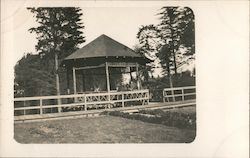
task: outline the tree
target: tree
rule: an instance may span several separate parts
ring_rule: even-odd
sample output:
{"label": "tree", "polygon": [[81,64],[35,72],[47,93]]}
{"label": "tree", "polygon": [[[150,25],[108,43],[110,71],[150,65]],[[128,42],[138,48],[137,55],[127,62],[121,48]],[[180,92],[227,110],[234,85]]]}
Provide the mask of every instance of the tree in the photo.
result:
{"label": "tree", "polygon": [[42,63],[40,59],[39,55],[33,55],[29,53],[21,58],[15,66],[15,82],[16,88],[15,86],[15,91],[23,91],[22,96],[34,96],[47,95],[51,95],[55,94],[56,91],[55,86],[55,81],[53,75],[47,71],[43,70],[42,67]]}
{"label": "tree", "polygon": [[148,57],[155,61],[149,64],[148,65],[151,72],[154,72],[154,68],[158,67],[158,61],[156,60],[157,56],[156,55],[159,50],[159,46],[161,42],[161,39],[159,39],[159,31],[157,27],[153,25],[149,25],[145,26],[141,26],[138,31],[137,36],[138,39],[140,44],[135,46],[135,51],[140,54],[147,57]]}
{"label": "tree", "polygon": [[[139,30],[137,36],[139,40],[141,47],[144,51],[144,53],[149,54],[155,54],[156,58],[160,59],[160,64],[164,71],[170,78],[171,74],[171,71],[173,68],[175,76],[177,74],[177,56],[181,48],[186,48],[185,55],[190,55],[194,54],[194,17],[193,13],[191,9],[186,7],[162,7],[160,13],[156,14],[161,17],[159,18],[160,22],[158,25],[152,25],[142,26]],[[178,61],[179,63],[183,61]]]}
{"label": "tree", "polygon": [[[170,66],[172,66],[174,70],[174,74],[177,74],[177,65],[176,56],[178,51],[181,47],[185,47],[188,48],[186,54],[187,55],[192,55],[194,52],[194,17],[193,13],[191,9],[186,7],[162,7],[160,13],[158,14],[160,17],[161,23],[157,26],[160,31],[159,36],[160,34],[160,39],[162,39],[163,46],[167,47],[169,52],[166,52],[170,55],[168,55],[170,64]],[[160,51],[158,57],[165,56],[160,54],[164,53],[162,54],[167,53],[163,51]]]}
{"label": "tree", "polygon": [[[59,89],[59,80],[58,73],[60,69],[64,70],[59,66],[61,61],[67,56],[77,50],[81,43],[85,42],[85,38],[82,31],[84,28],[83,24],[81,20],[82,13],[80,8],[70,7],[66,7],[62,8],[28,8],[34,16],[38,25],[37,27],[33,27],[28,30],[32,33],[36,33],[38,41],[35,47],[39,55],[29,55],[25,56],[16,64],[15,69],[15,79],[16,85],[20,88],[24,90],[25,96],[44,95],[51,95],[60,94]],[[55,87],[57,87],[57,92],[55,88]]]}
{"label": "tree", "polygon": [[[28,8],[34,15],[39,26],[28,29],[32,33],[36,33],[38,41],[36,48],[39,54],[43,56],[48,57],[54,56],[54,54],[58,54],[59,59],[63,59],[78,48],[79,44],[85,42],[85,38],[83,35],[82,29],[84,29],[83,23],[81,21],[80,17],[83,15],[80,8],[70,7],[66,7],[64,8],[61,7],[57,8]],[[58,53],[57,49],[60,51]]]}
{"label": "tree", "polygon": [[[142,84],[144,83],[148,84],[147,83],[149,79],[151,75],[152,77],[152,65],[148,64],[147,63],[145,67],[141,65],[139,65],[139,71],[140,69],[139,74],[139,75],[142,81],[143,81]],[[145,57],[147,56],[144,54],[146,54],[145,49],[142,48],[144,47],[135,46],[134,51],[139,54]],[[141,85],[144,86],[146,85]]]}
{"label": "tree", "polygon": [[40,53],[38,54],[48,57],[54,56],[55,73],[56,81],[57,95],[60,95],[59,77],[58,72],[58,58],[62,59],[77,49],[77,46],[86,41],[82,35],[82,31],[79,30],[85,28],[80,21],[80,16],[81,18],[82,13],[80,13],[81,9],[79,8],[67,7],[69,8],[27,8],[35,15],[36,19],[40,26],[29,29],[30,33],[36,33],[37,35],[38,42],[36,46],[36,50]]}

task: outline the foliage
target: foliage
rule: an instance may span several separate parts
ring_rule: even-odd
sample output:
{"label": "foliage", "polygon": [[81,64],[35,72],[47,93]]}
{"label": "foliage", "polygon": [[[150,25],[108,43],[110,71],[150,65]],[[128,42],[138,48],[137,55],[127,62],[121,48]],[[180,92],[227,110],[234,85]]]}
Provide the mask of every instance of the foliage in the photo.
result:
{"label": "foliage", "polygon": [[35,17],[39,26],[30,28],[29,31],[36,34],[38,42],[36,45],[37,55],[28,54],[21,59],[15,66],[15,87],[17,92],[21,90],[24,91],[23,96],[51,95],[56,95],[56,88],[55,73],[61,75],[61,84],[63,90],[66,86],[66,77],[64,68],[61,66],[56,72],[55,63],[55,54],[57,54],[59,59],[59,64],[65,57],[74,52],[78,48],[81,43],[85,42],[85,38],[82,34],[82,30],[84,27],[80,20],[80,18],[82,15],[80,8],[70,7],[46,8],[41,7],[37,8],[28,8]]}
{"label": "foliage", "polygon": [[189,56],[194,54],[194,17],[193,13],[191,9],[186,7],[162,7],[160,13],[158,13],[160,22],[157,26],[152,25],[142,26],[137,33],[137,37],[140,43],[141,52],[151,57],[156,59],[156,58],[160,59],[160,63],[164,70],[164,73],[170,74],[173,67],[175,74],[177,74],[177,62],[181,62],[183,61],[178,61],[177,56],[181,54],[180,50],[184,48],[186,51],[184,55],[189,55]]}
{"label": "foliage", "polygon": [[161,30],[160,37],[164,41],[164,45],[162,46],[166,47],[160,51],[159,50],[158,56],[161,60],[161,65],[162,65],[166,64],[168,68],[167,70],[169,74],[170,72],[169,67],[173,66],[175,74],[177,74],[177,61],[176,57],[179,49],[182,47],[187,47],[189,51],[186,54],[190,55],[194,53],[194,17],[193,13],[191,9],[186,7],[182,8],[183,7],[163,7],[161,12],[159,13],[161,22],[158,26],[158,29]]}
{"label": "foliage", "polygon": [[22,58],[15,66],[15,81],[18,85],[17,89],[15,90],[23,90],[23,96],[33,96],[46,95],[50,95],[55,94],[55,82],[54,77],[51,73],[47,71],[42,68],[42,62],[39,56],[37,55],[27,54],[26,56],[22,57]]}
{"label": "foliage", "polygon": [[187,114],[183,113],[167,111],[163,111],[158,109],[159,110],[141,110],[140,113],[145,114],[147,114],[157,116],[155,121],[168,126],[174,126],[180,128],[190,128],[195,129],[196,125],[196,114],[194,113]]}
{"label": "foliage", "polygon": [[[171,50],[172,49],[177,49],[182,45],[186,47],[194,49],[194,15],[191,9],[186,7],[164,7],[160,10],[163,10],[157,15],[160,15],[160,19],[161,21],[158,27],[161,31],[160,35],[163,40],[167,41],[165,43],[169,45]],[[189,53],[194,53],[194,51],[193,51]]]}
{"label": "foliage", "polygon": [[[152,77],[152,64],[150,65],[151,64],[146,64],[146,66],[139,65],[139,76],[142,81],[143,81],[142,84],[143,87],[146,87],[147,83],[150,77],[151,75]],[[147,56],[145,52],[143,52],[144,50],[143,48],[136,46],[134,49],[135,52],[141,55],[146,57]],[[144,85],[145,83],[146,85]]]}
{"label": "foliage", "polygon": [[[148,84],[148,87],[151,94],[151,101],[161,101],[163,100],[162,96],[162,92],[164,88],[170,88],[169,79],[169,78],[164,77],[162,78],[151,78],[147,84]],[[195,86],[195,77],[191,76],[190,76],[188,72],[184,72],[184,73],[173,76],[172,82],[173,80],[173,85],[176,87]]]}
{"label": "foliage", "polygon": [[158,110],[140,110],[138,114],[130,114],[125,112],[117,111],[104,112],[101,114],[106,115],[117,116],[130,119],[139,120],[146,122],[154,123],[158,124],[162,124],[168,126],[172,126],[180,128],[196,129],[196,115],[195,113],[187,114],[183,113],[166,111]]}
{"label": "foliage", "polygon": [[84,29],[83,23],[81,21],[80,17],[83,15],[80,8],[72,7],[68,7],[46,8],[41,7],[37,8],[28,8],[34,15],[36,18],[36,22],[40,25],[37,27],[33,27],[28,30],[32,33],[36,33],[38,42],[36,46],[36,50],[41,54],[50,57],[57,51],[59,51],[59,59],[63,59],[78,48],[79,44],[85,42],[85,38],[81,29]]}
{"label": "foliage", "polygon": [[152,25],[141,26],[141,28],[139,28],[139,30],[137,34],[137,37],[139,41],[140,45],[141,54],[146,54],[144,55],[148,56],[152,58],[155,57],[155,52],[153,51],[157,50],[157,45],[160,41],[159,37],[160,31],[157,27],[151,24]]}

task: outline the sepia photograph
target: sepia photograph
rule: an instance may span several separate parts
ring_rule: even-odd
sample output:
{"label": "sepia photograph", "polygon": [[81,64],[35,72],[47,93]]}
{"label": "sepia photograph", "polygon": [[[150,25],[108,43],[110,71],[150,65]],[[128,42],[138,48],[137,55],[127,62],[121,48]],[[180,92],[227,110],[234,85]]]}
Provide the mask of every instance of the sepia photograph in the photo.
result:
{"label": "sepia photograph", "polygon": [[[25,26],[29,28],[20,30],[28,36],[33,37],[33,41],[23,45],[25,51],[20,53],[21,57],[17,59],[14,70],[14,139],[20,143],[191,143],[196,137],[196,119],[195,56],[195,23],[194,14],[191,8],[176,6],[163,6],[161,7],[139,8],[106,8],[62,7],[27,7],[25,11],[31,17]],[[23,39],[17,37],[16,42]]]}
{"label": "sepia photograph", "polygon": [[184,0],[172,1],[153,1],[143,0],[137,1],[67,0],[1,0],[1,7],[0,102],[0,157],[137,157],[206,158],[210,157],[219,158],[249,158],[249,37],[249,1],[245,0],[239,1],[234,0],[226,1],[188,1]]}

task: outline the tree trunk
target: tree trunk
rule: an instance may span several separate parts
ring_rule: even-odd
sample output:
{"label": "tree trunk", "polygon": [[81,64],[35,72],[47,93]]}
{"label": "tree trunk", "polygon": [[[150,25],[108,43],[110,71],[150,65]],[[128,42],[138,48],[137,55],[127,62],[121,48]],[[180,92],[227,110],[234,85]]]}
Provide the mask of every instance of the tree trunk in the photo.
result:
{"label": "tree trunk", "polygon": [[169,82],[170,88],[173,88],[172,77],[171,76],[171,72],[169,62],[168,60],[167,65],[167,69]]}
{"label": "tree trunk", "polygon": [[173,59],[174,69],[174,73],[176,76],[177,72],[176,59],[176,58],[175,54],[176,56],[175,47],[174,36],[173,21],[173,16],[174,16],[173,12],[174,12],[173,10],[169,10],[168,14],[169,13],[170,28],[171,36],[171,43],[170,48],[172,52]]}
{"label": "tree trunk", "polygon": [[[173,49],[173,58],[174,62],[173,60],[174,66],[174,73],[176,76],[177,72],[177,67],[176,60],[175,49]],[[174,43],[173,46],[174,48]]]}
{"label": "tree trunk", "polygon": [[[56,83],[56,90],[57,96],[60,96],[60,86],[59,82],[58,67],[58,55],[56,51],[55,54],[55,69]],[[58,103],[57,101],[58,105],[62,104],[61,103],[61,100],[62,99],[58,98]],[[59,107],[58,110],[58,112],[61,112],[61,108]]]}

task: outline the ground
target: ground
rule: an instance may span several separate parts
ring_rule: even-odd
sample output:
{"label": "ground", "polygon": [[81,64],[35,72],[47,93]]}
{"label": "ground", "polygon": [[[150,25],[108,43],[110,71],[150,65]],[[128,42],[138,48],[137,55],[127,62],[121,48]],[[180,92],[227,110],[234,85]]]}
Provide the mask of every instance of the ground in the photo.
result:
{"label": "ground", "polygon": [[[118,117],[106,116],[98,116],[100,117],[95,117],[72,119],[57,120],[53,120],[41,122],[37,122],[23,123],[15,124],[14,128],[15,132],[15,138],[17,142],[22,143],[89,143],[179,143],[192,142],[194,139],[196,134],[195,130],[181,129],[166,126],[157,124],[148,123],[136,120],[132,120]],[[189,109],[183,111],[191,111]]]}
{"label": "ground", "polygon": [[182,113],[188,114],[195,113],[196,112],[196,108],[193,106],[187,106],[189,107],[177,108],[176,108],[164,110],[165,111],[177,112]]}

